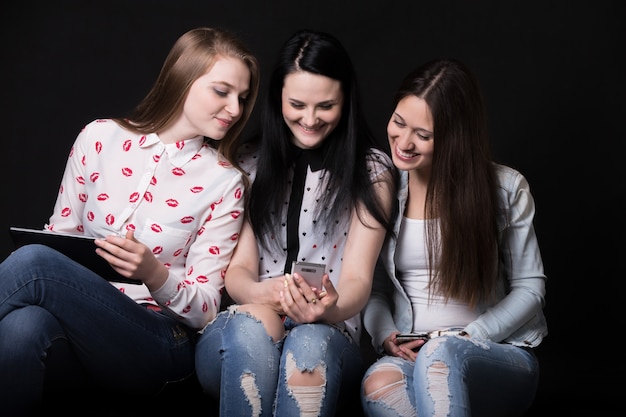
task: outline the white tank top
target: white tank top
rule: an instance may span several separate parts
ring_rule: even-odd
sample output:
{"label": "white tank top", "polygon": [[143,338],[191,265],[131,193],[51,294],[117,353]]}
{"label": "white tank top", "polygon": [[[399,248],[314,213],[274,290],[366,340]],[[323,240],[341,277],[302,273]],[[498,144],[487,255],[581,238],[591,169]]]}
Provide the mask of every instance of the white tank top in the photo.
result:
{"label": "white tank top", "polygon": [[444,305],[443,297],[434,294],[429,302],[428,295],[428,256],[425,244],[425,226],[430,220],[411,219],[404,217],[399,233],[395,256],[395,260],[398,279],[405,289],[411,302],[414,314],[413,331],[430,331],[444,329],[450,327],[463,327],[477,318],[478,313],[470,309],[466,304],[450,298]]}

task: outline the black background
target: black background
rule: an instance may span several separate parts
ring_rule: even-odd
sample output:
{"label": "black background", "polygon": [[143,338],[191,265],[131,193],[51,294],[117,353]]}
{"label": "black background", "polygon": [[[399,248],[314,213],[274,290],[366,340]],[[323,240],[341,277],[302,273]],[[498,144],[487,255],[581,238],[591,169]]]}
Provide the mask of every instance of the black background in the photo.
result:
{"label": "black background", "polygon": [[[105,2],[74,1],[24,1],[17,5],[4,5],[1,17],[1,145],[3,153],[1,230],[11,225],[41,228],[50,216],[70,146],[83,125],[96,118],[124,115],[149,91],[173,42],[186,30],[199,26],[220,26],[237,32],[261,61],[264,81],[279,46],[294,30],[305,27],[332,32],[346,45],[357,68],[366,115],[382,143],[386,143],[385,131],[393,94],[403,75],[418,64],[435,57],[456,57],[466,62],[478,74],[487,98],[494,152],[498,160],[519,169],[528,178],[536,203],[536,228],[548,278],[546,311],[550,334],[538,351],[543,361],[540,390],[563,409],[622,409],[621,387],[624,377],[623,354],[624,319],[622,290],[624,281],[626,176],[623,169],[625,101],[626,3],[619,1],[324,1],[236,1],[112,0]],[[13,249],[7,232],[0,234],[0,253],[2,260]]]}

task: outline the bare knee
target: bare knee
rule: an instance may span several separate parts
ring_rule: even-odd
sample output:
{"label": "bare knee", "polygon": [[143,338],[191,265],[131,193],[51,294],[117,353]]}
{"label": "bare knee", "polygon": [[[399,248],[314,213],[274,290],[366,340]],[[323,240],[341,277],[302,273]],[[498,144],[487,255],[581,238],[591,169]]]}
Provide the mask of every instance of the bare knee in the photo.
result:
{"label": "bare knee", "polygon": [[258,320],[262,323],[267,333],[272,339],[275,342],[283,338],[284,336],[284,327],[280,316],[273,310],[266,306],[258,304],[246,304],[244,305],[237,306],[237,310],[241,312],[246,312]]}
{"label": "bare knee", "polygon": [[363,384],[363,391],[364,397],[368,402],[377,403],[382,407],[392,410],[398,415],[405,416],[416,417],[416,411],[409,398],[406,385],[406,380],[401,370],[398,366],[391,364],[380,364],[365,380]]}
{"label": "bare knee", "polygon": [[402,372],[396,367],[389,365],[384,365],[370,374],[364,382],[363,387],[364,395],[372,399],[379,399],[400,383],[402,383],[404,379]]}

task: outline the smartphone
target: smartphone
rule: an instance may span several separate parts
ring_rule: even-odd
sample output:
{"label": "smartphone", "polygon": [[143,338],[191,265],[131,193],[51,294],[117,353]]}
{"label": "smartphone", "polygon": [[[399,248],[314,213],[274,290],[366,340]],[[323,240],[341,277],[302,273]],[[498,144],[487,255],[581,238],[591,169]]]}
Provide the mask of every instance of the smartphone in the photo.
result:
{"label": "smartphone", "polygon": [[422,339],[423,340],[429,340],[429,336],[427,332],[422,332],[420,333],[400,334],[396,335],[396,340],[400,343],[405,343],[410,341]]}
{"label": "smartphone", "polygon": [[291,274],[297,273],[305,279],[309,286],[313,287],[319,290],[323,289],[322,288],[322,279],[325,272],[325,264],[293,261],[292,265]]}

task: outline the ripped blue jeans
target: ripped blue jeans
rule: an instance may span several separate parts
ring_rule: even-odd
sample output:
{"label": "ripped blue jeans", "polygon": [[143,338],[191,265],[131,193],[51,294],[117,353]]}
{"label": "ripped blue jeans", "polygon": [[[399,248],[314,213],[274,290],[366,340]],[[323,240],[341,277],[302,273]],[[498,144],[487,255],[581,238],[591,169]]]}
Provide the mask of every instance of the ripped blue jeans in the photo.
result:
{"label": "ripped blue jeans", "polygon": [[[237,311],[234,305],[227,310],[221,312],[214,321],[205,328],[196,346],[196,373],[204,391],[220,401],[220,416],[334,416],[344,396],[354,393],[358,399],[358,389],[362,374],[362,359],[359,347],[348,334],[333,326],[325,324],[297,324],[288,319],[284,321],[286,336],[275,343],[267,333],[262,323],[247,313]],[[294,386],[289,383],[290,377],[295,371],[320,371],[324,383],[320,386]]]}
{"label": "ripped blue jeans", "polygon": [[399,357],[385,356],[370,366],[363,377],[361,400],[366,416],[412,417],[449,416],[521,416],[532,404],[538,386],[539,370],[538,361],[532,349],[477,339],[470,339],[459,336],[442,336],[430,340],[420,348],[415,364]]}

